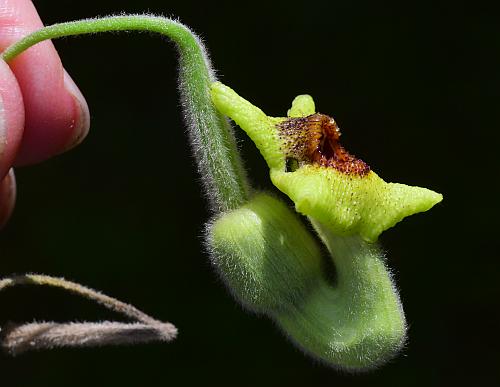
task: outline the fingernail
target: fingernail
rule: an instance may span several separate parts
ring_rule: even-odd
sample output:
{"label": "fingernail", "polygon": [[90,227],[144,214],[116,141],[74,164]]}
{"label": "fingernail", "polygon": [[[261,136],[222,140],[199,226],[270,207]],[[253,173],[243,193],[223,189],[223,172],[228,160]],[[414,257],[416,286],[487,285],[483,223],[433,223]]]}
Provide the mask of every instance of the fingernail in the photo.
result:
{"label": "fingernail", "polygon": [[16,183],[15,179],[14,170],[11,168],[6,176],[0,182],[0,229],[3,228],[9,219],[13,211],[15,205],[16,193]]}
{"label": "fingernail", "polygon": [[65,69],[64,72],[64,80],[65,88],[74,98],[77,111],[77,116],[74,122],[74,134],[68,143],[64,150],[68,150],[79,144],[84,139],[88,133],[90,125],[90,115],[87,103],[81,92]]}

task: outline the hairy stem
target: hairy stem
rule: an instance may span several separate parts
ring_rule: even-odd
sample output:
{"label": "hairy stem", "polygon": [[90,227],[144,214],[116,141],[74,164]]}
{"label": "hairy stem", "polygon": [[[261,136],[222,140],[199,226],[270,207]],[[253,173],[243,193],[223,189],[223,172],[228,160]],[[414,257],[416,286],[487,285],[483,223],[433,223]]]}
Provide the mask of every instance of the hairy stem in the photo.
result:
{"label": "hairy stem", "polygon": [[137,323],[105,322],[93,323],[87,322],[77,323],[38,322],[19,325],[12,325],[3,329],[0,340],[0,344],[4,349],[13,354],[18,354],[29,350],[59,347],[78,347],[113,344],[143,343],[153,341],[171,341],[177,336],[177,329],[172,324],[159,321],[142,312],[131,305],[122,302],[85,286],[60,278],[36,274],[29,274],[0,279],[0,291],[10,287],[21,285],[43,285],[59,288],[84,297],[98,303],[135,321]]}
{"label": "hairy stem", "polygon": [[60,278],[45,275],[35,274],[27,274],[5,278],[0,281],[0,292],[6,288],[19,285],[42,285],[54,287],[68,291],[99,303],[109,309],[126,316],[132,319],[146,323],[155,322],[157,321],[132,306],[117,300],[85,286]]}
{"label": "hairy stem", "polygon": [[249,187],[236,144],[233,132],[226,118],[216,110],[211,100],[209,86],[216,79],[211,64],[202,43],[196,35],[181,23],[167,18],[143,15],[129,15],[127,16],[113,16],[96,19],[88,19],[52,25],[34,32],[6,49],[2,56],[5,61],[10,61],[30,47],[44,40],[68,36],[113,31],[146,31],[158,33],[167,37],[175,43],[180,54],[179,87],[184,115],[189,131],[191,144],[209,201],[214,212],[236,209],[248,199]]}

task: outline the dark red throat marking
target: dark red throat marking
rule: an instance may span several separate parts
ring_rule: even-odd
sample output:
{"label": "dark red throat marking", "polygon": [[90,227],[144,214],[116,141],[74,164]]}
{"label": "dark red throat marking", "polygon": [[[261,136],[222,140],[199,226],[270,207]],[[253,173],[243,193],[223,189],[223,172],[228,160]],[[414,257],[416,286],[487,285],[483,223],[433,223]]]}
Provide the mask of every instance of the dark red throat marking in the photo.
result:
{"label": "dark red throat marking", "polygon": [[285,150],[287,157],[296,159],[300,163],[316,164],[325,167],[330,167],[346,174],[365,176],[370,170],[368,164],[352,155],[346,150],[342,146],[339,141],[340,131],[333,118],[323,114],[317,113],[306,117],[294,118],[288,119],[278,125],[280,136],[285,144]]}

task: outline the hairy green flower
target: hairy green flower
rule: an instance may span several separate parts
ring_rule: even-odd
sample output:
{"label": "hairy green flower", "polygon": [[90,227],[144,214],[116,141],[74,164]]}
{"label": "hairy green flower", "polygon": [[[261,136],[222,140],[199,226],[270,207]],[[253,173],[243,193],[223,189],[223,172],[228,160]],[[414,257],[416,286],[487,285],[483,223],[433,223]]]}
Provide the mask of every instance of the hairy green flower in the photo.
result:
{"label": "hairy green flower", "polygon": [[221,83],[212,83],[212,99],[217,109],[234,120],[253,140],[268,164],[272,182],[293,201],[298,212],[307,215],[318,235],[329,251],[336,270],[336,282],[330,282],[318,245],[295,215],[277,199],[261,193],[240,209],[222,215],[211,226],[209,236],[215,263],[238,299],[250,308],[273,318],[293,341],[310,354],[330,364],[351,370],[371,368],[394,356],[404,343],[406,324],[398,294],[384,263],[383,256],[375,242],[381,232],[411,214],[427,210],[442,199],[441,195],[427,189],[385,182],[362,161],[349,154],[338,142],[340,131],[331,117],[315,113],[314,102],[310,96],[302,95],[294,100],[287,118],[270,117]]}

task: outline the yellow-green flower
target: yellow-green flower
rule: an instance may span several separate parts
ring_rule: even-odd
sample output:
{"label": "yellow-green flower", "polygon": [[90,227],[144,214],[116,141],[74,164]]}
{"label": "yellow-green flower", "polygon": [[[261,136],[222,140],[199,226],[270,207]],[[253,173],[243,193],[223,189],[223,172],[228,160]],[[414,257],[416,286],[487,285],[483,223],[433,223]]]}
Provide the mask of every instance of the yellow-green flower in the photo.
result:
{"label": "yellow-green flower", "polygon": [[442,195],[424,188],[408,186],[403,184],[385,182],[362,161],[349,154],[340,144],[338,140],[340,133],[337,126],[332,118],[315,112],[315,107],[312,97],[305,95],[298,96],[293,102],[287,117],[270,117],[220,82],[212,83],[212,98],[218,110],[233,119],[249,136],[253,140],[268,164],[272,183],[293,201],[298,212],[316,219],[337,234],[342,235],[358,234],[366,241],[376,241],[381,232],[393,226],[407,216],[427,210],[442,200]]}

